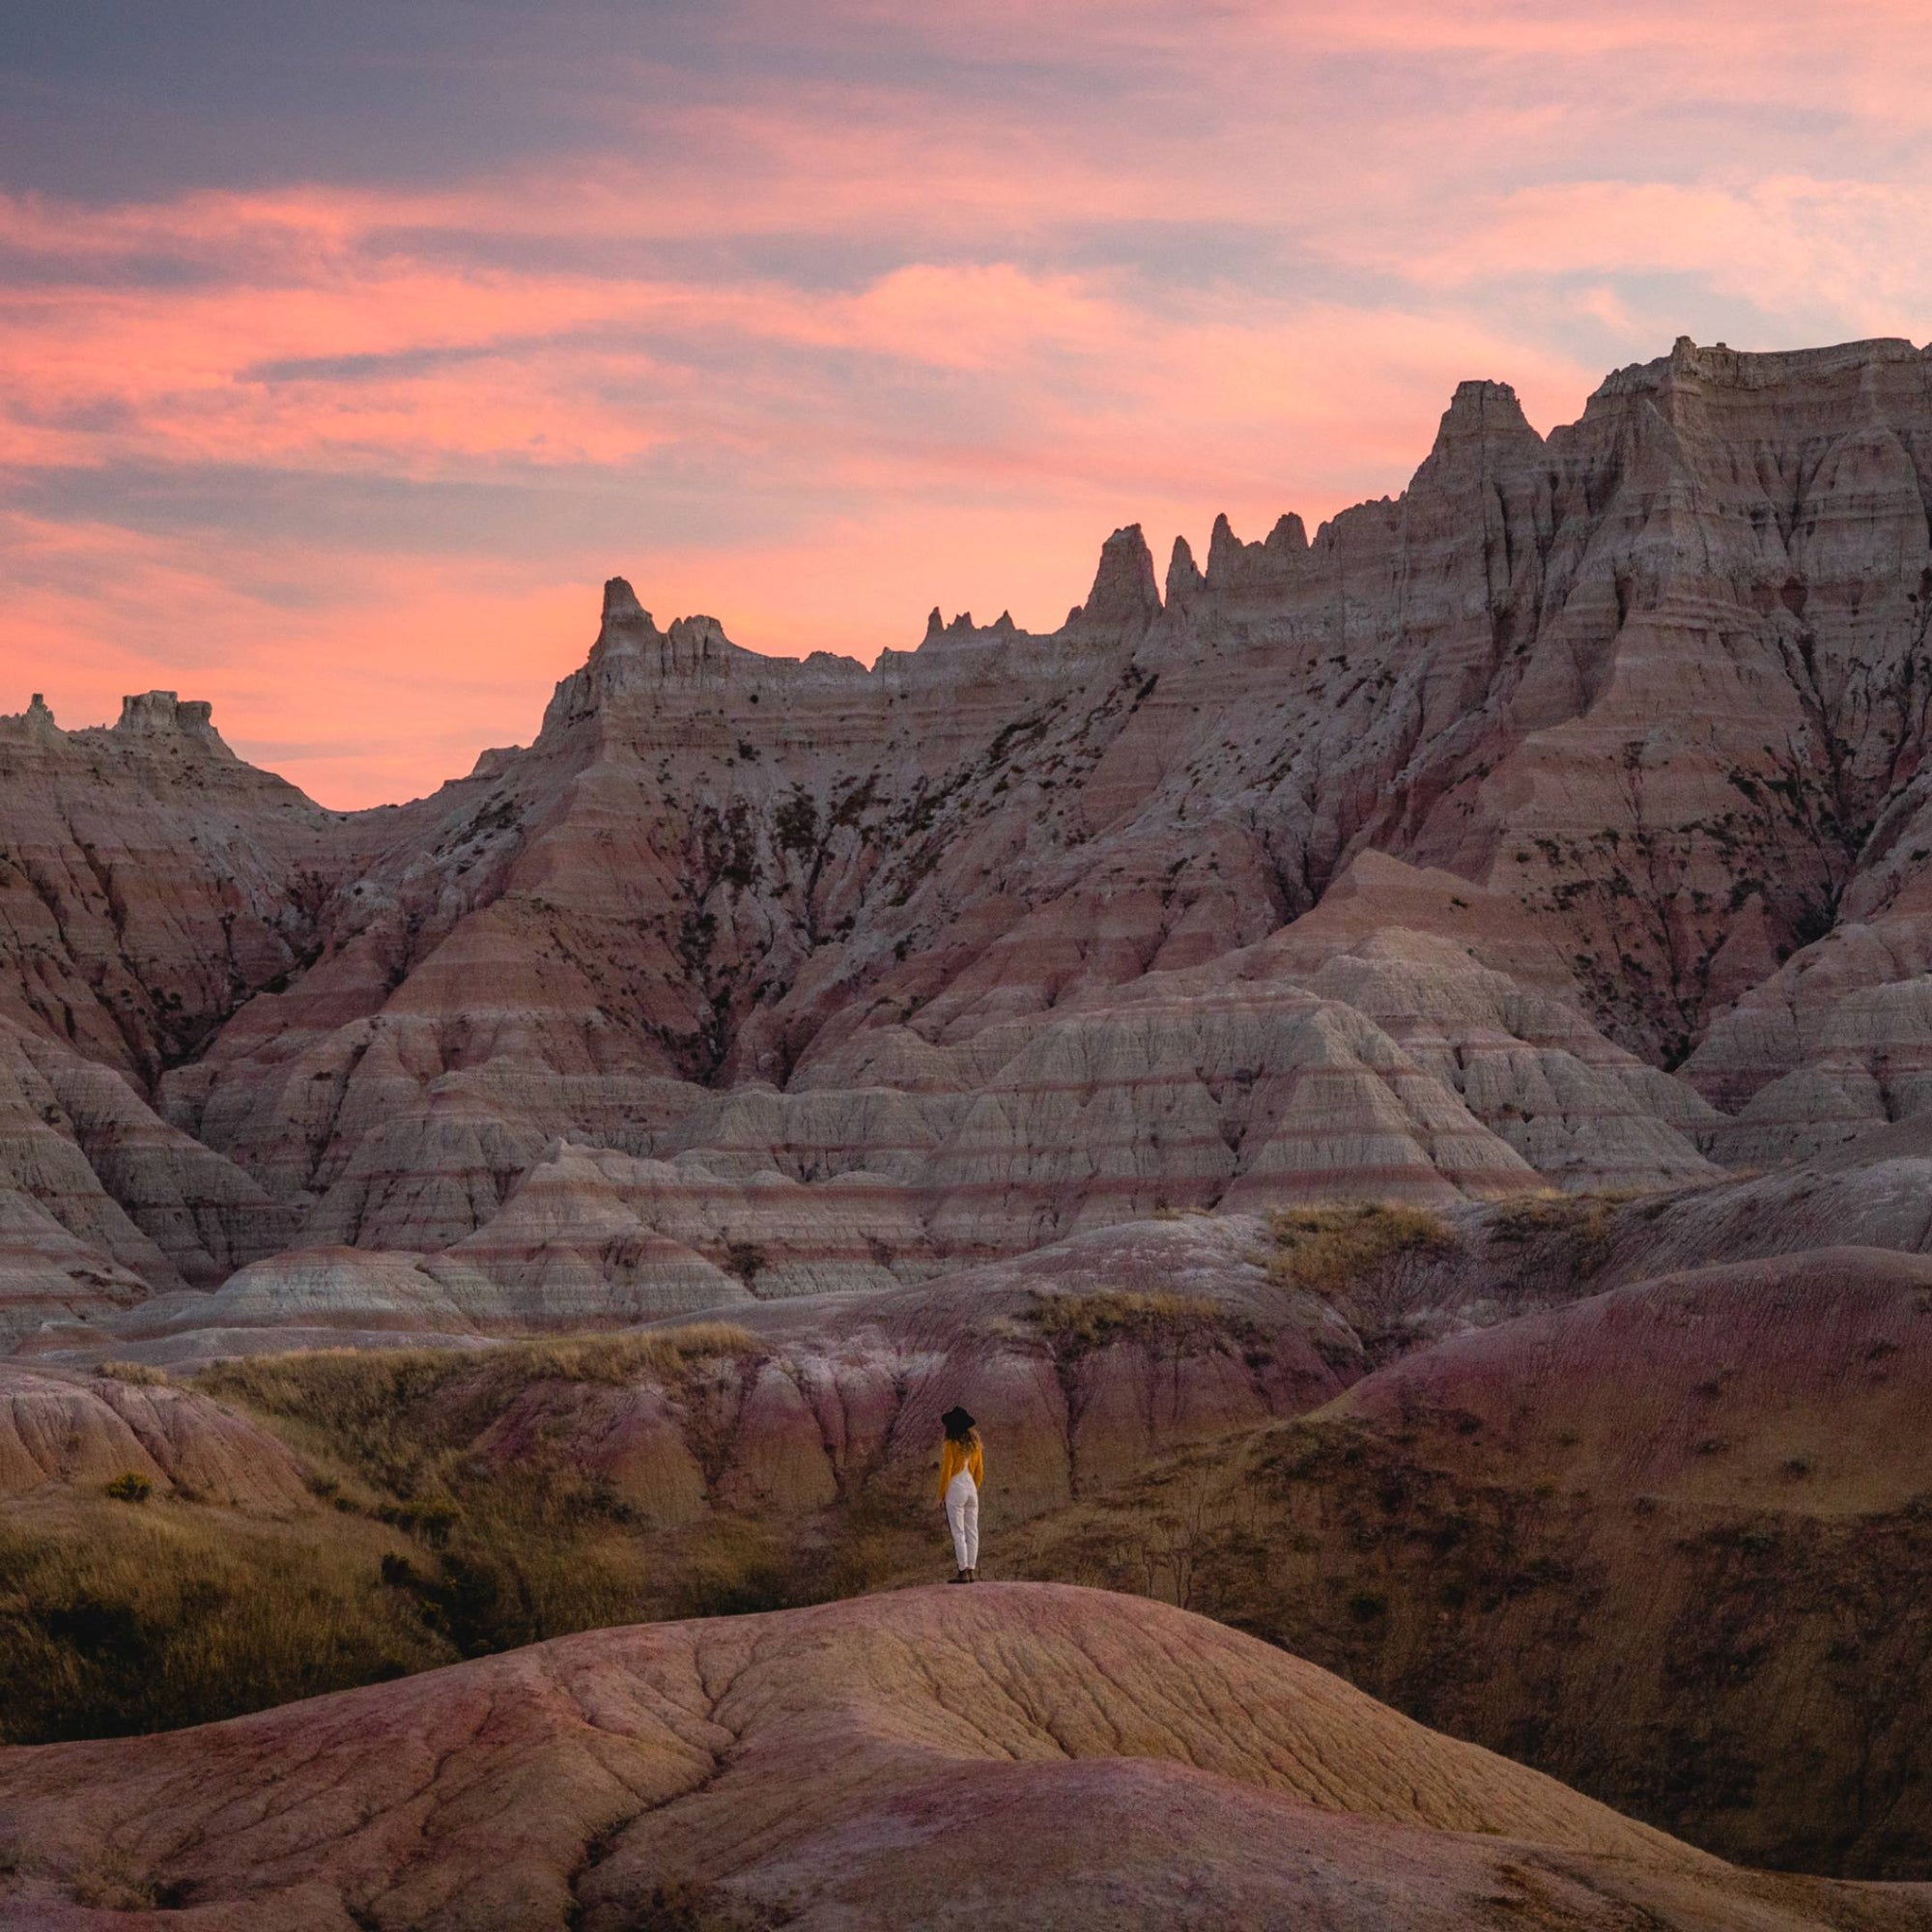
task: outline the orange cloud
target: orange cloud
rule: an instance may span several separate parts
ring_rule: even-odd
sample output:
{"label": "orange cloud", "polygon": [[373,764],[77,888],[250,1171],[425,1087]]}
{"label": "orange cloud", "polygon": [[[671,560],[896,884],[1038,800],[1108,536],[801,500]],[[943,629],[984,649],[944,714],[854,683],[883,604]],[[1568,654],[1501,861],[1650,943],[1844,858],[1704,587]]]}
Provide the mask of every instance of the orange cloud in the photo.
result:
{"label": "orange cloud", "polygon": [[1541,427],[1573,415],[1605,366],[1661,352],[1680,329],[1744,344],[1932,328],[1921,251],[1932,25],[1903,0],[1852,0],[1838,30],[1740,0],[1321,5],[1080,0],[1061,10],[969,0],[946,12],[845,4],[825,18],[874,57],[623,106],[591,148],[424,183],[223,189],[98,203],[0,194],[0,451],[13,507],[0,515],[0,707],[43,689],[69,723],[113,715],[121,692],[159,682],[213,699],[229,736],[337,805],[417,792],[533,727],[551,681],[582,657],[602,576],[622,569],[662,617],[705,608],[758,649],[874,651],[915,640],[931,602],[1050,627],[1084,591],[1098,539],[1124,520],[1201,540],[1219,509],[1246,531],[1403,487],[1461,377],[1512,380]]}

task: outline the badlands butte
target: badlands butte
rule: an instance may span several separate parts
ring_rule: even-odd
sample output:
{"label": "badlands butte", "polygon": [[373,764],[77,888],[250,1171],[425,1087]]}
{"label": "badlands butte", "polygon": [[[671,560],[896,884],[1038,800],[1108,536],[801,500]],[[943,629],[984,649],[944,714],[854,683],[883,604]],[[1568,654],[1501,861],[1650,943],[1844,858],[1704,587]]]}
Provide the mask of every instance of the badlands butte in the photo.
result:
{"label": "badlands butte", "polygon": [[[934,612],[917,649],[795,661],[740,650],[709,616],[657,623],[621,578],[534,736],[413,804],[336,813],[232,754],[203,703],[133,696],[113,727],[64,730],[37,696],[0,731],[0,1925],[349,1928],[1012,1925],[1932,1927],[1932,354],[1896,340],[1761,355],[1683,341],[1603,383],[1577,423],[1539,436],[1504,384],[1463,383],[1405,495],[1155,560],[1138,526],[1106,540],[1090,596],[1051,634]],[[938,1414],[964,1401],[989,1439],[984,1589],[916,1590],[946,1567],[929,1490]]]}

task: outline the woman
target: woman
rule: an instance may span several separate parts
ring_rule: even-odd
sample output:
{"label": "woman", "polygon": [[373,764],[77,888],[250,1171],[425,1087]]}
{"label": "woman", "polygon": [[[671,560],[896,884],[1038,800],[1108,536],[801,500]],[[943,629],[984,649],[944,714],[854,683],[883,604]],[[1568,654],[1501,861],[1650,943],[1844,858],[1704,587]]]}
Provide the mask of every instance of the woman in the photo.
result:
{"label": "woman", "polygon": [[941,1418],[944,1434],[940,1462],[939,1492],[952,1538],[958,1569],[953,1583],[976,1583],[979,1538],[979,1490],[983,1477],[982,1445],[972,1415],[956,1405]]}

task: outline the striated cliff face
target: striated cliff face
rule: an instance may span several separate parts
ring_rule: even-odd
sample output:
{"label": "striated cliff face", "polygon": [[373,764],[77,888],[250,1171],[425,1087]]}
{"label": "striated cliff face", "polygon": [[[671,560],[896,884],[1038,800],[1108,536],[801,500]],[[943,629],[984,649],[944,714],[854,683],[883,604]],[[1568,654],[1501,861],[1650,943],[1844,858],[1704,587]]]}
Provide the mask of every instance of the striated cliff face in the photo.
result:
{"label": "striated cliff face", "polygon": [[[586,665],[559,685],[536,737],[412,806],[333,815],[231,757],[200,707],[151,693],[109,730],[62,732],[41,705],[0,723],[0,1018],[111,1073],[124,1129],[110,1174],[75,1117],[58,1132],[181,1279],[199,1287],[290,1243],[435,1255],[440,1278],[613,1294],[628,1313],[903,1280],[1161,1210],[1376,1196],[1440,1206],[1540,1188],[1673,1186],[1815,1151],[1919,1107],[1932,809],[1919,774],[1932,684],[1932,362],[1903,341],[1759,356],[1689,343],[1606,380],[1577,423],[1539,437],[1503,384],[1463,384],[1406,493],[1247,544],[1218,521],[1202,565],[1178,542],[1161,584],[1137,526],[1107,540],[1091,596],[1048,636],[935,612],[917,650],[793,662],[742,651],[704,616],[660,626],[615,579]],[[51,1217],[154,1288],[179,1285],[132,1246]],[[10,1184],[44,1219],[55,1186],[16,1172]]]}

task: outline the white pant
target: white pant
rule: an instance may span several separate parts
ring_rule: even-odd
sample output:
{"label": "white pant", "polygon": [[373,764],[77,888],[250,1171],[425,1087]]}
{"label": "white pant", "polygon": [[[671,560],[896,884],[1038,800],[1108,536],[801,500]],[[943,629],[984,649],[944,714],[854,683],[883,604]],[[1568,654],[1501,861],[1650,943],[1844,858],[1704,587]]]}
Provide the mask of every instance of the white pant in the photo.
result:
{"label": "white pant", "polygon": [[979,1491],[970,1471],[961,1470],[951,1481],[945,1494],[945,1509],[954,1546],[958,1568],[963,1571],[977,1568],[979,1549]]}

